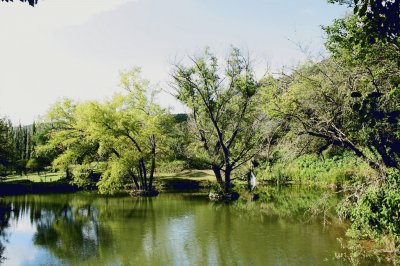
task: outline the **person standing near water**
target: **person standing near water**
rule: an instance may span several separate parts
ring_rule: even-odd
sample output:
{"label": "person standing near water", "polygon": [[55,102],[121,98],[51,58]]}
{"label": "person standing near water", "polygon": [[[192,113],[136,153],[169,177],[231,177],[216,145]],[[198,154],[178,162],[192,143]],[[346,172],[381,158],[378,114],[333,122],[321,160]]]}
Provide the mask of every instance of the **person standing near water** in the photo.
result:
{"label": "person standing near water", "polygon": [[259,164],[255,161],[252,161],[251,163],[250,170],[248,174],[248,187],[250,191],[253,191],[256,186],[256,177],[253,172],[254,168]]}

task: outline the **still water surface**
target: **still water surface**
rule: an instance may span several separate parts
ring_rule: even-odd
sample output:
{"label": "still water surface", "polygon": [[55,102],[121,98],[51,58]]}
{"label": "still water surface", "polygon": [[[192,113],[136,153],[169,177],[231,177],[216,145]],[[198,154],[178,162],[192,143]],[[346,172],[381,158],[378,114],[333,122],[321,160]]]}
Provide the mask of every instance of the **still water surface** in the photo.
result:
{"label": "still water surface", "polygon": [[342,252],[337,237],[344,237],[345,225],[334,221],[325,227],[320,219],[305,222],[308,217],[303,213],[308,203],[319,197],[321,193],[297,188],[286,188],[283,194],[287,197],[281,199],[271,194],[270,199],[261,203],[248,203],[238,202],[230,205],[210,202],[204,194],[176,193],[164,193],[156,198],[107,197],[82,192],[71,194],[10,196],[1,200],[0,223],[4,265],[348,265],[345,263],[334,259],[335,252]]}

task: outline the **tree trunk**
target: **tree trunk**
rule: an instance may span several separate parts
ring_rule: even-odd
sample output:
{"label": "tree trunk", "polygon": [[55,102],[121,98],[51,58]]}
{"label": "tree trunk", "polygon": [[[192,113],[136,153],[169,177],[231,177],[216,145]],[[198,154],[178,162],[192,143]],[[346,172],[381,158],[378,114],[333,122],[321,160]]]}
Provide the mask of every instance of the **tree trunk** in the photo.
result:
{"label": "tree trunk", "polygon": [[136,186],[136,190],[137,188],[139,191],[140,187],[138,181],[134,174],[134,172],[130,169],[129,168],[129,173],[132,179],[134,184]]}
{"label": "tree trunk", "polygon": [[231,165],[227,165],[225,171],[225,193],[229,193],[230,191],[231,179],[231,175],[232,169]]}
{"label": "tree trunk", "polygon": [[369,158],[358,148],[350,141],[348,140],[339,140],[335,138],[328,135],[324,135],[319,133],[317,133],[310,131],[306,131],[306,133],[312,136],[324,139],[331,142],[334,145],[341,147],[347,148],[354,152],[356,156],[360,157],[362,159],[368,163],[370,167],[380,173],[382,172],[382,168],[380,164],[374,161]]}
{"label": "tree trunk", "polygon": [[147,173],[145,163],[143,158],[141,159],[140,160],[140,165],[142,170],[143,178],[143,189],[146,190],[148,189],[147,184]]}
{"label": "tree trunk", "polygon": [[372,142],[373,147],[374,146],[381,157],[384,165],[387,167],[390,167],[398,169],[399,167],[396,161],[396,160],[392,159],[395,157],[390,156],[387,151],[386,148],[385,142],[383,141],[379,142],[376,140]]}
{"label": "tree trunk", "polygon": [[223,181],[221,173],[221,168],[217,165],[213,164],[212,167],[212,169],[216,177],[218,183],[221,185],[223,184]]}
{"label": "tree trunk", "polygon": [[347,142],[344,142],[344,146],[352,150],[355,154],[355,155],[359,157],[368,163],[371,168],[379,172],[382,170],[381,165],[378,165],[380,164],[376,162],[367,157],[363,152],[350,142],[349,141],[345,141]]}
{"label": "tree trunk", "polygon": [[69,170],[67,166],[65,173],[66,171],[66,179],[69,180],[71,179],[71,175]]}
{"label": "tree trunk", "polygon": [[140,162],[138,165],[138,172],[140,183],[140,189],[144,189],[144,184],[143,173],[142,168]]}
{"label": "tree trunk", "polygon": [[153,134],[151,138],[152,147],[151,151],[152,155],[151,167],[150,171],[149,182],[149,186],[148,188],[150,192],[152,189],[153,180],[154,176],[155,167],[156,149],[156,142],[155,137]]}

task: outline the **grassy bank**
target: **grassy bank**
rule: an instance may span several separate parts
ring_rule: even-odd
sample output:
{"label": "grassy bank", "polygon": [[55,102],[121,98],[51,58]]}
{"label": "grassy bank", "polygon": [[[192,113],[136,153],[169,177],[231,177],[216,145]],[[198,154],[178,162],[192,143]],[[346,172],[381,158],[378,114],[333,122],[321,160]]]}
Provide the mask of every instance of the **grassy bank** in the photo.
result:
{"label": "grassy bank", "polygon": [[290,182],[302,184],[309,184],[327,186],[341,186],[365,179],[375,174],[366,163],[362,161],[358,158],[350,154],[346,154],[341,156],[334,156],[327,158],[322,157],[315,154],[308,154],[299,157],[287,163],[277,162],[273,166],[263,165],[258,169],[256,171],[257,178],[261,181],[280,183],[285,183]]}
{"label": "grassy bank", "polygon": [[[255,171],[257,179],[259,185],[272,183],[281,184],[290,183],[303,184],[307,184],[315,186],[342,186],[363,178],[373,174],[367,165],[358,159],[351,155],[341,156],[335,156],[323,159],[322,157],[315,155],[304,155],[288,163],[277,162],[272,167],[262,163]],[[164,171],[156,172],[154,184],[159,190],[185,190],[207,188],[216,184],[215,176],[211,170],[186,169],[174,169],[167,171],[169,169],[161,169]],[[19,186],[38,187],[42,184],[50,185],[51,184],[62,184],[69,185],[67,181],[63,180],[65,173],[48,173],[39,174],[35,173],[30,173],[26,175],[10,175],[3,179],[2,190],[4,190],[5,185],[15,184]],[[247,182],[241,174],[241,179],[235,178],[233,182],[233,186],[245,186]]]}
{"label": "grassy bank", "polygon": [[25,175],[17,175],[15,174],[6,176],[3,180],[3,182],[9,183],[10,182],[15,182],[28,181],[36,183],[41,182],[55,182],[65,178],[65,173],[57,172],[56,173],[50,172],[44,172],[39,174],[37,173],[29,173]]}
{"label": "grassy bank", "polygon": [[[10,175],[5,177],[0,184],[0,195],[11,195],[37,193],[50,193],[69,192],[78,190],[78,187],[71,185],[65,178],[64,173],[46,173],[40,174],[34,173],[30,173],[26,175]],[[168,173],[164,172],[156,174],[155,185],[157,187],[161,190],[186,190],[206,188],[215,181],[212,171],[191,169],[192,170],[185,170],[174,173]]]}
{"label": "grassy bank", "polygon": [[71,192],[79,190],[78,186],[71,185],[70,182],[65,179],[65,174],[62,172],[43,172],[39,174],[37,173],[29,173],[21,175],[9,175],[3,178],[0,184],[0,196],[11,195],[25,194],[48,193],[58,193]]}
{"label": "grassy bank", "polygon": [[207,187],[211,184],[215,182],[215,177],[211,170],[201,170],[192,169],[188,170],[184,170],[179,172],[173,173],[156,173],[155,185],[161,189],[176,190],[198,189]]}

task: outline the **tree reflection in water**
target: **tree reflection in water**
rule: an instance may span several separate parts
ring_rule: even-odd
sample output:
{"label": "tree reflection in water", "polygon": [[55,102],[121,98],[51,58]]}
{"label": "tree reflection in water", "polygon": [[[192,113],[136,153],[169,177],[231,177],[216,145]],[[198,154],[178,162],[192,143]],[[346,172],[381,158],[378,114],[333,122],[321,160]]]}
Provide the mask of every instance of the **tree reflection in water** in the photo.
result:
{"label": "tree reflection in water", "polygon": [[[111,236],[104,227],[101,226],[98,217],[98,209],[92,206],[92,200],[84,197],[75,198],[71,196],[66,196],[56,199],[54,195],[45,197],[38,195],[31,195],[26,197],[15,197],[11,199],[14,214],[12,217],[17,221],[25,216],[30,218],[30,223],[36,227],[36,231],[33,237],[33,243],[46,249],[52,254],[61,260],[71,261],[72,257],[75,262],[81,262],[98,256],[101,251],[108,248],[111,242]],[[2,221],[1,225],[8,224],[8,219],[3,219],[5,216],[2,211]]]}
{"label": "tree reflection in water", "polygon": [[[43,262],[51,264],[118,265],[219,265],[249,265],[276,265],[281,261],[288,265],[299,263],[306,265],[316,264],[326,258],[331,256],[341,247],[335,238],[343,236],[343,230],[337,227],[333,221],[326,231],[320,222],[305,223],[297,218],[304,217],[304,211],[311,204],[321,198],[323,191],[314,191],[309,188],[303,189],[289,188],[269,189],[260,193],[260,200],[255,202],[243,200],[230,204],[210,202],[205,194],[198,196],[181,193],[164,193],[156,198],[104,197],[94,194],[83,193],[50,195],[34,195],[5,198],[17,212],[11,215],[18,221],[9,223],[12,227],[15,223],[30,222],[33,228],[27,240],[40,250],[45,250],[46,254],[35,253],[35,260],[29,263],[37,265]],[[289,212],[294,214],[293,218],[288,217]],[[289,199],[291,204],[285,204]]]}
{"label": "tree reflection in water", "polygon": [[70,260],[73,258],[77,262],[81,262],[95,257],[99,257],[102,250],[107,249],[111,242],[111,236],[104,227],[101,226],[98,217],[98,210],[90,205],[92,203],[78,202],[71,201],[71,204],[67,203],[52,210],[42,213],[41,218],[36,221],[37,227],[37,231],[34,236],[33,240],[35,245],[42,246],[46,248],[58,258]]}
{"label": "tree reflection in water", "polygon": [[7,241],[7,235],[6,231],[9,226],[9,222],[11,214],[11,204],[8,204],[4,203],[0,198],[0,264],[4,259],[3,255],[4,253],[5,247],[3,243],[3,241]]}

